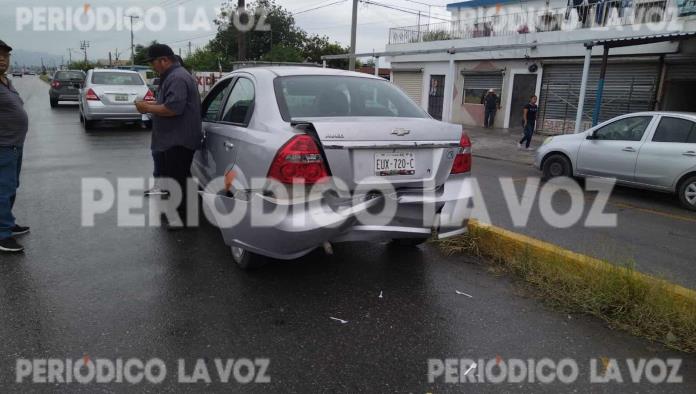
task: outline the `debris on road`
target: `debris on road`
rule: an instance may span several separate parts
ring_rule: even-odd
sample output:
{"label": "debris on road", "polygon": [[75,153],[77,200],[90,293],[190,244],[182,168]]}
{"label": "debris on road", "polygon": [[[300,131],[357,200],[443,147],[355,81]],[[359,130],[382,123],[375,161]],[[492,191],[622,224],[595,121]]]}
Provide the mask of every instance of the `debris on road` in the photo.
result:
{"label": "debris on road", "polygon": [[378,298],[382,299],[383,297],[383,291],[380,291],[380,293],[378,297]]}
{"label": "debris on road", "polygon": [[459,295],[463,295],[470,298],[472,298],[474,297],[466,293],[462,292],[458,290],[455,290],[455,293]]}
{"label": "debris on road", "polygon": [[340,322],[342,324],[347,324],[348,322],[349,321],[333,317],[330,317],[330,319]]}

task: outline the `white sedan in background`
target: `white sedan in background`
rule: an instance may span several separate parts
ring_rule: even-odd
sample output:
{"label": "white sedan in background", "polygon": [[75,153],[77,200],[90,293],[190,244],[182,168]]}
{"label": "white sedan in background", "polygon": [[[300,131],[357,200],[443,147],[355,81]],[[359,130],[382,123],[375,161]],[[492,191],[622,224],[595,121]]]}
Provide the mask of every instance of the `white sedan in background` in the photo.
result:
{"label": "white sedan in background", "polygon": [[696,113],[655,112],[642,112],[620,116],[600,124],[582,133],[549,137],[539,149],[536,155],[535,166],[542,171],[545,178],[564,176],[613,178],[622,185],[677,194],[683,206],[696,212]]}

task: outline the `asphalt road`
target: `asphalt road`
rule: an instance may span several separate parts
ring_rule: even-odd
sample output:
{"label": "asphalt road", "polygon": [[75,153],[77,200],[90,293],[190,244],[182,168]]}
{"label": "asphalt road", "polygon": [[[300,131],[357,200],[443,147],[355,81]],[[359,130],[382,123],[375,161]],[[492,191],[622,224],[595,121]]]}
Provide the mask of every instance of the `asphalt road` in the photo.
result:
{"label": "asphalt road", "polygon": [[[572,227],[562,228],[555,227],[541,215],[538,189],[534,189],[532,210],[527,223],[523,226],[515,226],[511,213],[516,211],[508,208],[501,184],[501,177],[510,177],[517,193],[509,198],[520,200],[529,177],[539,178],[541,173],[531,166],[500,160],[474,157],[473,175],[477,178],[492,223],[502,227],[559,245],[565,248],[620,264],[634,265],[638,270],[696,290],[696,212],[689,211],[681,207],[676,197],[672,195],[617,186],[613,191],[604,212],[616,215],[616,227],[594,227],[585,225],[588,214],[596,199],[596,192],[577,193],[584,197],[584,212],[579,220]],[[552,200],[554,209],[559,213],[566,213],[570,207],[568,193],[560,192]]]}
{"label": "asphalt road", "polygon": [[[608,328],[596,319],[551,311],[519,285],[489,273],[479,261],[465,256],[444,257],[432,244],[409,250],[367,243],[336,245],[334,257],[318,251],[297,262],[273,264],[252,274],[237,270],[217,230],[210,226],[172,233],[159,228],[117,228],[115,212],[106,213],[93,228],[81,227],[81,180],[86,177],[147,177],[151,170],[148,147],[149,133],[138,129],[110,128],[88,135],[82,132],[75,107],[49,109],[46,84],[32,77],[15,81],[31,117],[31,130],[26,146],[22,185],[15,212],[21,222],[32,226],[32,233],[21,239],[27,248],[25,255],[0,255],[0,392],[225,392],[459,392],[468,391],[505,392],[515,391],[564,392],[696,392],[696,359]],[[86,356],[90,359],[162,358],[169,373],[161,384],[42,384],[16,383],[16,359],[50,358],[78,360]],[[428,359],[462,358],[496,360],[574,358],[580,371],[576,383],[462,383],[428,382]],[[678,358],[683,361],[677,375],[684,377],[682,384],[590,384],[590,360],[604,357],[618,359],[624,380],[629,381],[626,358]],[[214,358],[269,358],[270,384],[221,383],[214,372]],[[196,359],[206,359],[212,383],[178,384],[178,359],[185,360],[185,375],[191,375]],[[345,325],[331,317],[346,320]]]}

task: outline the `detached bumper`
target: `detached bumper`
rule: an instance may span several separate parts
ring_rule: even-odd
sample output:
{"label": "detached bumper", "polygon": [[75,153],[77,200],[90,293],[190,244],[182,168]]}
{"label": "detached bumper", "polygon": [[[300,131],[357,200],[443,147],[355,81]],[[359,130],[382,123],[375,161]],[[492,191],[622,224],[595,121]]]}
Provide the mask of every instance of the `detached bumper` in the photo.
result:
{"label": "detached bumper", "polygon": [[[301,257],[327,242],[341,242],[365,240],[369,241],[399,238],[426,238],[435,233],[438,238],[444,238],[464,233],[468,222],[468,216],[471,211],[473,192],[468,176],[453,176],[440,189],[429,191],[399,191],[391,195],[368,198],[356,204],[320,199],[307,202],[279,202],[256,193],[246,194],[246,198],[235,198],[205,192],[201,192],[208,216],[212,216],[220,229],[227,245],[238,246],[259,254],[280,259],[293,259]],[[381,217],[365,220],[365,214],[381,211],[382,205],[396,203],[396,214],[390,217]]]}

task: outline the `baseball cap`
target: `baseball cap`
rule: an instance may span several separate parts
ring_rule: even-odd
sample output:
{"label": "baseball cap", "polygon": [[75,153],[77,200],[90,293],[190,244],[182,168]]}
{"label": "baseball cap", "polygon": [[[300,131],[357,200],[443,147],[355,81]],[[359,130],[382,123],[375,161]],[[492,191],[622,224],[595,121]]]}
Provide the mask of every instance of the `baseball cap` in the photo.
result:
{"label": "baseball cap", "polygon": [[12,47],[11,47],[4,42],[5,41],[0,40],[0,48],[7,50],[9,52],[13,51],[12,50]]}
{"label": "baseball cap", "polygon": [[147,61],[150,62],[160,57],[169,57],[174,56],[174,52],[168,45],[162,44],[154,44],[148,48],[147,53]]}

